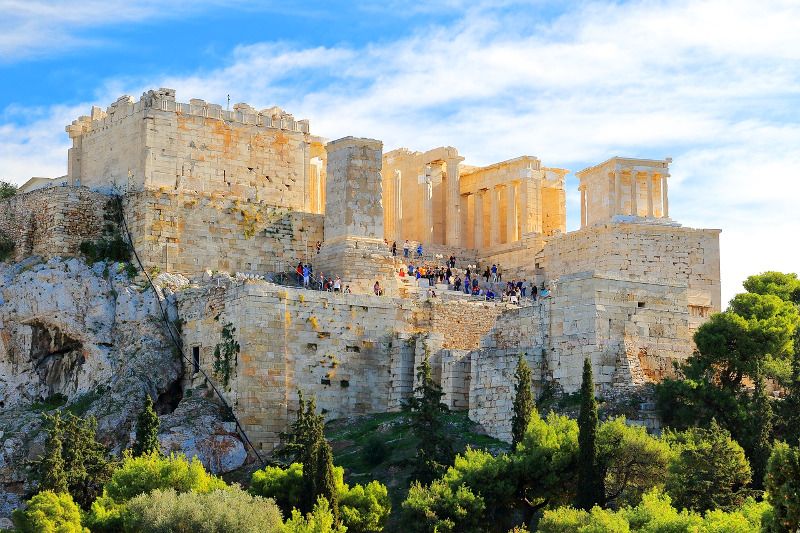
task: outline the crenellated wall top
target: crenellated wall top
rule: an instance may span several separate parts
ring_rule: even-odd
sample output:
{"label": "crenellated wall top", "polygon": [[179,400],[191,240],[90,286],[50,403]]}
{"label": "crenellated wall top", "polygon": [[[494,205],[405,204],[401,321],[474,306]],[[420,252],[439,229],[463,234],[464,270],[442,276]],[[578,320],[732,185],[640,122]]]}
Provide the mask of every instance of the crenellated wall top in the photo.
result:
{"label": "crenellated wall top", "polygon": [[247,125],[305,133],[311,132],[308,119],[296,120],[293,115],[276,106],[259,110],[245,103],[235,103],[232,110],[223,109],[223,105],[208,103],[201,99],[192,99],[187,103],[176,102],[174,89],[162,88],[144,92],[138,101],[128,95],[123,95],[104,110],[94,105],[89,115],[80,116],[64,129],[73,138],[111,126],[130,116],[149,110],[155,110],[179,114],[198,116]]}

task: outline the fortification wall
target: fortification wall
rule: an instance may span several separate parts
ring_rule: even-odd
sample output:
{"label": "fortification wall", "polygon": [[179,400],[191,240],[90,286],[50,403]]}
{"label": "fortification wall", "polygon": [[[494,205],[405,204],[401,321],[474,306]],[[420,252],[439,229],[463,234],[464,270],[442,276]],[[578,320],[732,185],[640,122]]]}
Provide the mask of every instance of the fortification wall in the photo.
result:
{"label": "fortification wall", "polygon": [[137,251],[147,267],[157,267],[163,271],[191,274],[200,274],[207,270],[235,272],[270,272],[287,269],[292,271],[299,260],[314,260],[316,242],[323,240],[323,215],[294,211],[264,203],[246,202],[216,194],[185,192],[162,192],[150,190],[127,194],[125,198],[125,212]]}
{"label": "fortification wall", "polygon": [[192,289],[179,293],[179,311],[183,319],[182,332],[187,349],[198,347],[201,367],[210,371],[214,368],[215,348],[222,342],[221,329],[230,322],[236,329],[233,335],[240,348],[226,392],[251,439],[267,452],[279,443],[279,435],[295,417],[297,408],[297,390],[316,397],[318,407],[330,419],[399,408],[400,400],[411,393],[417,340],[412,331],[412,315],[409,301],[363,295],[334,294],[285,288],[262,282],[254,282],[232,287],[206,290]]}
{"label": "fortification wall", "polygon": [[39,255],[47,259],[57,256],[78,256],[81,242],[98,238],[103,230],[105,207],[109,197],[84,188],[62,187],[35,190],[29,193],[19,194],[0,202],[0,233],[14,242],[15,246],[11,259],[18,261],[30,255]]}
{"label": "fortification wall", "polygon": [[658,284],[665,283],[684,284],[688,289],[688,305],[704,308],[698,312],[704,316],[721,310],[719,230],[711,229],[696,229],[665,225],[624,223],[590,227],[556,237],[548,241],[544,250],[544,266],[548,278],[552,280],[564,275],[589,271],[608,274],[619,278]]}
{"label": "fortification wall", "polygon": [[218,193],[292,209],[310,211],[312,198],[317,196],[321,178],[313,175],[308,163],[312,157],[324,157],[321,139],[309,135],[308,121],[298,121],[277,107],[258,111],[245,104],[236,104],[233,111],[223,110],[221,106],[194,99],[188,104],[176,102],[174,90],[162,89],[145,93],[137,103],[131,97],[122,97],[104,111],[93,107],[91,116],[81,117],[66,128],[74,142],[70,150],[68,176],[71,183],[96,188],[114,187],[123,191],[139,191],[146,189]]}

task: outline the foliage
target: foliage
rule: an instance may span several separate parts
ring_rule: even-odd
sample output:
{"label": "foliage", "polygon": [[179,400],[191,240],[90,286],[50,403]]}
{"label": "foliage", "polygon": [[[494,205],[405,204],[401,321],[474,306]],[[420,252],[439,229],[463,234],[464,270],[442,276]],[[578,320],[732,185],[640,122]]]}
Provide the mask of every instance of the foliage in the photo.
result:
{"label": "foliage", "polygon": [[42,475],[39,489],[42,491],[50,491],[57,494],[68,493],[68,482],[65,465],[62,453],[63,447],[63,429],[61,424],[54,424],[48,435],[45,445],[45,453],[41,460],[40,466]]}
{"label": "foliage", "polygon": [[10,258],[12,253],[16,247],[16,243],[12,239],[8,237],[2,232],[0,232],[0,262],[5,261]]}
{"label": "foliage", "polygon": [[237,331],[230,322],[223,326],[221,334],[222,341],[216,345],[214,352],[214,360],[213,367],[214,373],[222,378],[223,387],[228,387],[234,366],[238,355],[240,351],[240,345],[234,338],[233,334]]}
{"label": "foliage", "polygon": [[800,443],[800,327],[795,333],[793,354],[791,364],[791,376],[787,384],[786,389],[787,394],[785,400],[779,404],[779,415],[776,419],[777,432],[783,439],[792,444],[796,444]]}
{"label": "foliage", "polygon": [[257,496],[253,496],[235,486],[225,490],[218,490],[207,493],[190,492],[179,493],[172,489],[154,491],[148,494],[141,494],[128,502],[124,516],[124,530],[130,532],[146,531],[153,533],[183,532],[204,533],[225,533],[233,531],[257,533],[282,531],[281,514],[274,502]]}
{"label": "foliage", "polygon": [[531,371],[529,366],[523,355],[520,353],[515,374],[515,395],[513,404],[512,427],[512,448],[515,449],[522,440],[531,418],[531,412],[536,408],[531,388]]}
{"label": "foliage", "polygon": [[51,491],[43,491],[32,497],[27,503],[27,508],[23,510],[19,509],[13,512],[12,519],[16,530],[22,533],[81,533],[90,531],[81,525],[81,516],[79,508],[68,493],[62,493],[58,494]]}
{"label": "foliage", "polygon": [[104,493],[118,503],[125,502],[141,494],[146,494],[158,489],[163,490],[170,489],[180,493],[188,492],[205,493],[217,490],[224,490],[227,486],[223,480],[206,472],[202,464],[196,457],[189,461],[182,455],[171,455],[165,458],[156,453],[152,452],[138,457],[126,454],[120,467],[115,471],[106,485]]}
{"label": "foliage", "polygon": [[147,393],[144,406],[138,417],[136,428],[136,438],[133,449],[133,454],[136,456],[152,453],[160,453],[160,448],[158,434],[160,422],[158,416],[153,407],[153,402],[151,396]]}
{"label": "foliage", "polygon": [[322,428],[320,425],[319,432],[319,438],[317,442],[314,457],[314,487],[316,498],[325,498],[328,502],[336,524],[340,524],[339,503],[339,493],[334,476],[334,469],[332,451],[330,446],[323,436]]}
{"label": "foliage", "polygon": [[[342,521],[349,532],[354,533],[382,531],[388,519],[391,507],[386,486],[374,480],[365,486],[356,485],[351,488],[343,481],[343,468],[333,466],[332,473]],[[289,515],[300,506],[303,496],[303,466],[299,463],[294,463],[287,468],[273,467],[269,466],[255,472],[252,477],[250,490],[253,494],[274,499],[284,514]],[[332,512],[327,499],[326,506]]]}
{"label": "foliage", "polygon": [[576,501],[578,507],[587,510],[591,509],[596,504],[604,504],[603,479],[597,456],[598,452],[597,439],[598,422],[597,403],[595,398],[591,362],[587,357],[584,362],[581,390],[581,406],[578,421],[579,432],[578,441],[578,447],[579,451],[577,468],[578,486]]}
{"label": "foliage", "polygon": [[94,499],[101,494],[103,484],[110,478],[114,464],[110,461],[106,447],[96,440],[97,421],[92,417],[84,419],[69,413],[62,417],[61,412],[54,415],[44,415],[48,426],[48,438],[50,444],[47,454],[36,463],[36,476],[41,484],[51,475],[50,469],[55,460],[53,437],[61,440],[61,455],[63,462],[63,470],[69,492],[77,503],[84,509],[88,509]]}
{"label": "foliage", "polygon": [[466,533],[479,533],[485,531],[482,519],[486,506],[483,498],[473,492],[469,487],[462,485],[454,489],[449,484],[442,480],[435,480],[426,488],[416,481],[410,488],[407,499],[403,503],[403,521],[405,529],[408,533],[447,532],[456,531]]}
{"label": "foliage", "polygon": [[313,508],[311,512],[303,516],[301,512],[296,509],[292,511],[292,515],[286,523],[284,531],[287,533],[345,533],[347,527],[335,525],[334,516],[327,501],[323,498],[319,498]]}
{"label": "foliage", "polygon": [[767,499],[773,507],[773,512],[768,525],[768,530],[776,532],[787,531],[797,531],[800,527],[800,448],[780,442],[776,444],[768,463],[765,484]]}
{"label": "foliage", "polygon": [[633,427],[626,424],[624,418],[620,417],[600,424],[597,437],[598,447],[598,460],[606,504],[617,508],[627,505],[634,505],[641,501],[642,495],[654,488],[663,486],[666,480],[666,473],[672,454],[667,442],[649,435],[643,427]]}
{"label": "foliage", "polygon": [[761,374],[757,372],[753,397],[751,402],[753,409],[751,418],[753,427],[751,433],[753,440],[750,452],[750,460],[753,478],[753,489],[762,489],[766,473],[767,465],[772,449],[772,426],[773,412],[765,388],[764,379]]}
{"label": "foliage", "polygon": [[750,293],[775,295],[785,301],[791,301],[800,305],[800,281],[796,273],[784,273],[772,271],[768,271],[758,275],[749,276],[743,283],[745,289]]}
{"label": "foliage", "polygon": [[377,434],[372,434],[364,445],[363,452],[364,458],[372,467],[386,461],[391,453],[391,450],[382,437]]}
{"label": "foliage", "polygon": [[18,187],[10,182],[0,180],[0,201],[14,196],[17,192]]}
{"label": "foliage", "polygon": [[678,507],[683,507],[700,512],[716,509],[730,511],[742,505],[749,493],[746,487],[751,479],[751,468],[740,445],[731,439],[729,432],[721,427],[713,420],[709,429],[693,428],[682,433],[674,433],[666,436],[676,450],[676,455],[669,467],[666,489]]}
{"label": "foliage", "polygon": [[640,503],[634,507],[627,506],[619,511],[614,512],[595,507],[590,511],[579,510],[569,507],[563,507],[546,511],[539,523],[538,533],[571,532],[586,533],[591,532],[657,532],[731,533],[760,532],[762,520],[769,511],[769,505],[748,499],[741,508],[731,512],[715,510],[702,515],[688,510],[679,511],[673,507],[669,496],[656,489],[644,495]]}
{"label": "foliage", "polygon": [[443,394],[441,387],[433,380],[428,353],[417,368],[417,385],[414,390],[414,394],[404,403],[404,409],[409,412],[412,429],[418,440],[418,445],[415,460],[415,467],[414,478],[423,483],[428,483],[442,474],[453,459],[454,455],[450,438],[444,429],[444,415],[449,410],[441,401]]}

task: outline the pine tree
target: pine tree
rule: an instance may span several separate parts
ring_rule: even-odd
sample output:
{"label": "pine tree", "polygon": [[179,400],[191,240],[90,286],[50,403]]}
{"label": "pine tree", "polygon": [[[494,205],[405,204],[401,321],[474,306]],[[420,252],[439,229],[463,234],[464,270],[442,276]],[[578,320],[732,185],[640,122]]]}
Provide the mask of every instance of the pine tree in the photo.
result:
{"label": "pine tree", "polygon": [[515,374],[516,381],[515,386],[515,396],[513,406],[512,429],[512,449],[516,449],[518,445],[522,440],[524,436],[531,419],[532,411],[536,408],[531,388],[531,371],[523,355],[520,353]]}
{"label": "pine tree", "polygon": [[418,442],[415,464],[414,479],[423,483],[428,483],[443,474],[448,465],[453,461],[454,455],[452,442],[445,430],[445,423],[444,414],[449,410],[441,401],[443,394],[442,389],[433,380],[428,353],[417,369],[417,385],[414,390],[414,395],[405,402],[404,408],[410,412],[410,419],[412,430]]}
{"label": "pine tree", "polygon": [[772,447],[773,412],[765,388],[764,378],[759,368],[756,373],[755,380],[755,389],[753,395],[753,405],[751,419],[755,425],[754,432],[754,440],[750,460],[753,472],[753,488],[762,490]]}
{"label": "pine tree", "polygon": [[65,464],[62,453],[63,448],[61,420],[59,415],[54,415],[52,422],[53,425],[47,439],[45,449],[45,454],[41,461],[40,468],[43,475],[40,481],[39,490],[44,491],[48,490],[58,494],[69,492],[67,477],[65,470]]}
{"label": "pine tree", "polygon": [[578,421],[579,431],[578,443],[579,447],[578,463],[577,467],[578,479],[576,506],[585,510],[590,510],[595,504],[603,505],[603,483],[598,462],[598,447],[597,443],[598,417],[597,403],[595,398],[591,362],[587,357],[584,362],[583,375],[581,389],[581,403]]}
{"label": "pine tree", "polygon": [[796,446],[800,443],[800,328],[798,328],[795,333],[793,342],[794,346],[792,361],[792,373],[791,380],[787,388],[787,396],[783,402],[781,411],[784,430],[783,438],[791,445]]}
{"label": "pine tree", "polygon": [[340,524],[339,509],[339,496],[335,481],[334,472],[333,456],[331,447],[324,438],[316,445],[315,470],[315,478],[316,497],[324,497],[328,502],[336,524]]}
{"label": "pine tree", "polygon": [[144,406],[138,417],[136,429],[136,438],[133,449],[134,456],[139,456],[151,453],[160,453],[160,447],[158,438],[158,434],[160,422],[158,416],[153,407],[153,402],[151,396],[147,393]]}

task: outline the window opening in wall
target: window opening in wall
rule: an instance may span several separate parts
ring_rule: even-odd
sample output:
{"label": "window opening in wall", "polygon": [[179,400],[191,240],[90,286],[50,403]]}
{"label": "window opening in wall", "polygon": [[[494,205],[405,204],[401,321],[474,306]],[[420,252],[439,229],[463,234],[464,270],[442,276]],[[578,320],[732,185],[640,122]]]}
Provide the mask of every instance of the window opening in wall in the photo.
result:
{"label": "window opening in wall", "polygon": [[331,384],[331,380],[327,378],[322,378],[321,380],[321,384],[325,385],[329,385]]}
{"label": "window opening in wall", "polygon": [[192,346],[192,351],[193,373],[198,373],[200,369],[200,346]]}
{"label": "window opening in wall", "polygon": [[637,302],[639,303],[637,304],[639,308],[644,308],[645,306],[645,302],[639,301],[641,302]]}
{"label": "window opening in wall", "polygon": [[349,380],[342,380],[340,381],[340,385],[342,388],[346,388],[349,387]]}

